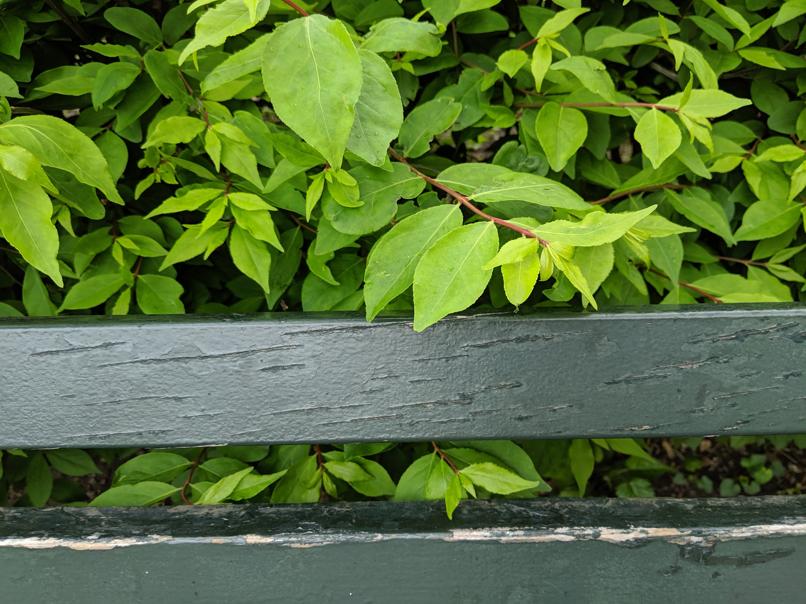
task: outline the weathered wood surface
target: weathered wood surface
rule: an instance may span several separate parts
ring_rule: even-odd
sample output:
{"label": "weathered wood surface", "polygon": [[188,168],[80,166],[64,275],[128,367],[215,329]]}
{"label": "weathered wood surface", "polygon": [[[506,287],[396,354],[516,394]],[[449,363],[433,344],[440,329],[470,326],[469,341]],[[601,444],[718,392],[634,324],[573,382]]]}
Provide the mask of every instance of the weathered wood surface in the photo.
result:
{"label": "weathered wood surface", "polygon": [[451,602],[506,603],[559,602],[803,602],[806,586],[806,497],[733,500],[548,500],[462,504],[453,522],[447,520],[441,505],[384,503],[320,506],[169,508],[100,511],[94,509],[0,510],[0,592],[6,602],[147,602]]}
{"label": "weathered wood surface", "polygon": [[466,438],[517,438],[787,433],[806,431],[806,306],[781,307],[692,307],[683,309],[569,314],[545,312],[533,316],[489,315],[451,318],[418,335],[407,320],[384,319],[370,325],[359,318],[284,314],[242,317],[147,319],[68,318],[63,320],[5,320],[0,323],[0,447],[158,446],[229,443],[324,442]]}

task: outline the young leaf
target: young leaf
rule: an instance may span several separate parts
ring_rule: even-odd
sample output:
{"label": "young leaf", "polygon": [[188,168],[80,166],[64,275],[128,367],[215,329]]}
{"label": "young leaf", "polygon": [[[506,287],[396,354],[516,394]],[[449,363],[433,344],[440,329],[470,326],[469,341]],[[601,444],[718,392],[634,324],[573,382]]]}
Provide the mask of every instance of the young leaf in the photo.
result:
{"label": "young leaf", "polygon": [[137,456],[119,466],[115,472],[115,484],[132,484],[146,481],[169,482],[173,480],[182,472],[191,466],[192,462],[185,457],[174,453],[159,451],[151,451]]}
{"label": "young leaf", "polygon": [[606,213],[602,212],[589,212],[580,222],[574,222],[563,220],[552,221],[532,229],[535,234],[551,243],[559,243],[579,247],[585,247],[598,246],[615,241],[620,238],[631,228],[645,217],[653,212],[657,206],[653,205],[642,210],[631,212]]}
{"label": "young leaf", "polygon": [[167,276],[148,274],[141,274],[136,281],[136,294],[138,307],[146,314],[184,314],[184,305],[179,298],[185,290],[175,279]]}
{"label": "young leaf", "polygon": [[237,225],[232,228],[229,240],[229,250],[234,263],[238,269],[261,286],[265,293],[269,294],[269,274],[271,262],[271,256],[264,242],[254,237],[246,230]]}
{"label": "young leaf", "polygon": [[542,107],[536,120],[537,136],[545,152],[552,170],[561,171],[569,160],[583,144],[587,136],[588,129],[587,122],[583,113],[577,109],[564,107],[554,102],[549,102]]}
{"label": "young leaf", "polygon": [[490,222],[470,224],[453,230],[442,236],[424,253],[415,270],[414,279],[414,300],[415,308],[414,331],[421,331],[451,313],[464,310],[478,299],[484,291],[493,272],[482,267],[495,256],[498,250],[498,235],[495,225]]}
{"label": "young leaf", "polygon": [[661,111],[653,108],[643,114],[636,127],[634,135],[636,139],[641,145],[641,149],[655,168],[659,168],[662,163],[675,152],[682,142],[682,137],[679,128],[671,118]]}
{"label": "young leaf", "polygon": [[460,470],[461,474],[471,480],[475,485],[483,488],[490,492],[505,495],[538,487],[541,482],[524,479],[510,470],[496,464],[485,462],[470,465]]}
{"label": "young leaf", "polygon": [[195,35],[188,45],[182,50],[178,60],[180,66],[192,54],[203,48],[221,46],[228,38],[248,30],[266,17],[270,6],[270,0],[254,0],[251,7],[243,0],[223,0],[202,15],[196,24]]}

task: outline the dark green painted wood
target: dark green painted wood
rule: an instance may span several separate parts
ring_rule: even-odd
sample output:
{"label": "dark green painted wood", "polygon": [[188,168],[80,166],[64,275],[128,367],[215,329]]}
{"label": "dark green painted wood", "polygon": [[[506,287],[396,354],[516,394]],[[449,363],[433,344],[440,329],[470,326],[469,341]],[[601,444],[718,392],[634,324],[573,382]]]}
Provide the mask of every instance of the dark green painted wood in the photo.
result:
{"label": "dark green painted wood", "polygon": [[453,522],[447,520],[440,505],[378,503],[326,506],[167,508],[128,510],[61,509],[0,511],[0,591],[7,602],[117,603],[142,602],[476,602],[480,603],[583,602],[802,602],[806,581],[806,498],[756,498],[743,500],[548,500],[462,504]]}
{"label": "dark green painted wood", "polygon": [[285,314],[239,317],[134,318],[121,319],[7,320],[0,323],[0,418],[0,447],[160,446],[229,443],[318,442],[463,438],[516,438],[784,433],[806,432],[806,306],[704,307],[581,314],[543,312],[534,316],[490,315],[451,318],[420,334],[413,333],[408,320],[388,319],[369,324],[358,318]]}

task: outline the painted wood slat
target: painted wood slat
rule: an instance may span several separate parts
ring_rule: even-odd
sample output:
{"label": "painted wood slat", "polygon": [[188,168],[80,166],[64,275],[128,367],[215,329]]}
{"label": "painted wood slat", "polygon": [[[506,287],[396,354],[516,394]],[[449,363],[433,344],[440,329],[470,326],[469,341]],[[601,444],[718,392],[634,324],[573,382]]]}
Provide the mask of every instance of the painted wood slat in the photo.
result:
{"label": "painted wood slat", "polygon": [[452,523],[438,504],[371,503],[317,506],[218,506],[201,508],[0,510],[0,591],[7,602],[46,602],[57,596],[60,603],[141,602],[511,602],[801,602],[806,584],[806,497],[762,497],[731,500],[553,500],[462,503]]}
{"label": "painted wood slat", "polygon": [[42,448],[46,447],[165,446],[233,443],[394,441],[463,438],[526,438],[789,433],[806,431],[806,306],[655,308],[640,312],[567,313],[546,311],[538,315],[485,315],[451,318],[418,335],[407,320],[385,319],[369,325],[359,318],[282,314],[244,317],[106,318],[94,317],[53,320],[5,320],[0,323],[0,418],[0,447]]}

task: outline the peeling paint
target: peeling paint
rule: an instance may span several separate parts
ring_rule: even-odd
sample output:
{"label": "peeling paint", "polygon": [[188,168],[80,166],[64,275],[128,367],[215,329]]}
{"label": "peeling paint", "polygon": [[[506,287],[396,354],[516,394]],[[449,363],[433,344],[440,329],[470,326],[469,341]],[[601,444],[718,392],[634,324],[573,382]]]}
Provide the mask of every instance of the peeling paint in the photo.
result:
{"label": "peeling paint", "polygon": [[275,546],[302,549],[348,543],[373,543],[400,540],[456,542],[531,543],[567,543],[597,541],[617,545],[634,545],[654,541],[660,541],[683,546],[689,545],[711,546],[721,542],[783,537],[806,536],[806,522],[734,527],[686,528],[662,527],[631,527],[626,529],[609,527],[562,527],[547,529],[515,527],[509,528],[478,528],[428,532],[343,532],[255,534],[228,536],[175,537],[168,535],[148,535],[128,537],[107,537],[93,535],[82,538],[30,537],[9,537],[0,539],[0,548],[16,548],[34,550],[46,550],[62,548],[78,551],[102,551],[139,546],[200,544],[205,545],[222,545]]}

